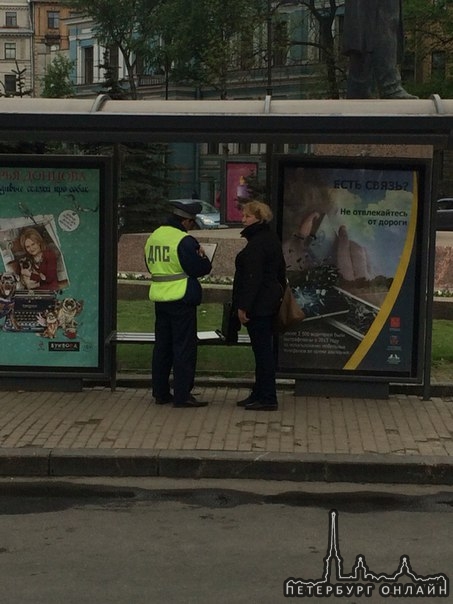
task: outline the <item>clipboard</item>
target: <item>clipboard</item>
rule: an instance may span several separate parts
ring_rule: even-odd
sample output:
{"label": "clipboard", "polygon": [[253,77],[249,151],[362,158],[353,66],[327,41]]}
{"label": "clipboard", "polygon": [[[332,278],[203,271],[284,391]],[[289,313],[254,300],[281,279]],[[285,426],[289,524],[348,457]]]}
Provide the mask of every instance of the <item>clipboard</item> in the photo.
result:
{"label": "clipboard", "polygon": [[212,263],[218,244],[216,243],[202,243],[201,246],[204,250],[206,256],[210,261]]}

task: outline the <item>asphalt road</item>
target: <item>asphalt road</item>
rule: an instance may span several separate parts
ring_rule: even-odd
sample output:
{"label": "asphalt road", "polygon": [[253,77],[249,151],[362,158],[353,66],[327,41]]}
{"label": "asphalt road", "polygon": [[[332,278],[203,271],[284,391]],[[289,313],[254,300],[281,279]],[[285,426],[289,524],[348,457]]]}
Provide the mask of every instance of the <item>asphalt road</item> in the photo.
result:
{"label": "asphalt road", "polygon": [[[72,481],[4,480],[0,483],[0,576],[3,602],[10,604],[196,604],[273,604],[288,601],[283,595],[284,582],[291,577],[305,581],[322,578],[333,533],[329,526],[333,511],[337,511],[336,559],[343,563],[343,574],[350,574],[360,554],[371,571],[389,576],[399,568],[403,554],[417,577],[452,573],[453,559],[450,530],[453,510],[453,487],[392,486],[258,481],[142,479],[81,479]],[[389,602],[389,598],[379,595],[380,584],[367,580],[368,598],[361,592],[357,581],[348,597],[309,598],[317,602],[340,602],[348,604]],[[407,602],[448,602],[449,598],[437,597],[403,599]],[[330,586],[341,584],[331,575]]]}

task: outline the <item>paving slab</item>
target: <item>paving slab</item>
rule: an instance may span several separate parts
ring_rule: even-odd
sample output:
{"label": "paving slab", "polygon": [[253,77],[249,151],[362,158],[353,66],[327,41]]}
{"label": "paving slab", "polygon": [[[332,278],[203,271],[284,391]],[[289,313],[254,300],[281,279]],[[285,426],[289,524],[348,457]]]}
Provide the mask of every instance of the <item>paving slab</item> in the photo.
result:
{"label": "paving slab", "polygon": [[426,401],[416,394],[392,394],[386,399],[357,399],[342,397],[320,397],[295,395],[289,383],[279,385],[279,410],[270,412],[248,411],[236,406],[236,401],[245,397],[249,391],[246,383],[209,382],[199,381],[195,386],[196,395],[210,403],[207,407],[194,409],[176,409],[169,405],[159,406],[154,404],[148,387],[119,386],[114,392],[104,386],[86,387],[78,392],[43,392],[9,391],[0,393],[0,476],[155,476],[205,478],[254,478],[273,480],[453,484],[453,396],[433,397]]}

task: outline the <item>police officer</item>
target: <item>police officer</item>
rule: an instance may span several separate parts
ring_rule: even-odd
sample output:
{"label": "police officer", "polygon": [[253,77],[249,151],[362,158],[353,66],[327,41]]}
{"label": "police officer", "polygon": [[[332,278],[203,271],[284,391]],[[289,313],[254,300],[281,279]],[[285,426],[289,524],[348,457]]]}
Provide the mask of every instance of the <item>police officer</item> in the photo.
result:
{"label": "police officer", "polygon": [[[188,231],[194,229],[196,215],[201,212],[202,206],[198,201],[185,204],[179,202],[171,202],[172,214],[165,224],[156,229],[149,237],[145,245],[145,261],[151,274],[149,297],[155,304],[155,342],[152,360],[152,389],[156,404],[164,404],[172,402],[174,407],[198,407],[207,406],[206,402],[198,401],[191,393],[194,383],[197,355],[197,306],[201,303],[202,291],[198,278],[211,272],[212,266],[199,243],[194,237],[188,235]],[[172,367],[174,394],[170,392],[169,378]]]}

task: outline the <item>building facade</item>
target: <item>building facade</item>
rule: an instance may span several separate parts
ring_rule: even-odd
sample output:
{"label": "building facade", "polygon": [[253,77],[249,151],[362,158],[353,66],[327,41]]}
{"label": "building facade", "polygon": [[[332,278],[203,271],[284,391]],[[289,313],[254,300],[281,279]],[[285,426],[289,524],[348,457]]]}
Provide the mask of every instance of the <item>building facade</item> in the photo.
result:
{"label": "building facade", "polygon": [[[335,98],[332,92],[335,87],[342,96],[347,65],[341,54],[341,41],[344,6],[343,1],[315,0],[316,13],[309,9],[308,3],[295,0],[269,0],[272,18],[257,24],[251,37],[238,35],[232,42],[232,52],[227,75],[225,92],[228,99],[263,99],[270,93],[274,99]],[[20,95],[41,96],[44,71],[58,54],[64,54],[74,63],[71,77],[77,97],[93,97],[106,90],[107,65],[115,81],[127,92],[130,87],[124,58],[116,47],[105,47],[97,40],[94,21],[72,11],[59,0],[0,0],[0,95]],[[252,142],[220,141],[195,145],[181,145],[171,153],[175,164],[180,167],[182,176],[171,193],[172,197],[188,197],[195,191],[208,201],[214,202],[223,188],[225,179],[225,164],[232,161],[257,163],[259,179],[264,181],[268,159],[265,145]],[[407,82],[419,83],[436,77],[440,82],[453,78],[453,64],[450,58],[453,48],[443,43],[436,46],[436,31],[431,38],[425,35],[419,40],[410,32],[402,72]],[[145,69],[139,57],[134,57],[134,81],[139,99],[219,99],[218,92],[214,87],[192,85],[185,82],[175,82],[160,70]],[[337,82],[329,82],[326,57],[326,39],[330,39],[335,56]],[[453,181],[450,177],[452,162],[446,152],[443,195],[450,196]],[[308,147],[283,145],[272,150],[277,153],[304,153],[312,151]],[[453,10],[453,2],[445,1],[445,10]]]}
{"label": "building facade", "polygon": [[29,95],[33,89],[34,83],[34,68],[32,56],[33,29],[31,19],[30,5],[28,0],[0,0],[0,96],[12,96],[17,95],[22,96]]}
{"label": "building facade", "polygon": [[30,0],[31,18],[33,29],[32,61],[34,69],[33,88],[33,96],[40,96],[42,88],[42,79],[48,66],[59,53],[68,54],[69,46],[68,30],[66,21],[71,14],[71,10],[60,2],[50,2],[47,0]]}

